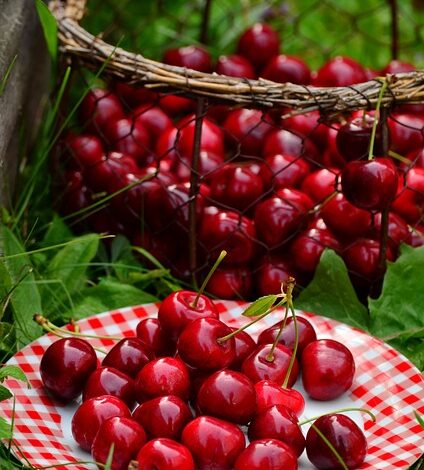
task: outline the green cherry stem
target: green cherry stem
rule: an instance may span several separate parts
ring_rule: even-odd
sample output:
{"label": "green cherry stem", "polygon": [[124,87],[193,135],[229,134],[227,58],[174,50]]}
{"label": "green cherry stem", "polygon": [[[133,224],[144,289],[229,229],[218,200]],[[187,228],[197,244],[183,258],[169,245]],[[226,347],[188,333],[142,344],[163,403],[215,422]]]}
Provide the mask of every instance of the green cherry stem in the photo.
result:
{"label": "green cherry stem", "polygon": [[344,470],[349,470],[349,468],[341,456],[335,448],[323,433],[313,424],[311,426],[328,447],[337,459]]}
{"label": "green cherry stem", "polygon": [[383,97],[386,90],[388,86],[388,81],[386,77],[382,84],[379,94],[376,106],[376,114],[374,120],[371,134],[370,141],[368,156],[368,160],[372,160],[374,158],[374,154],[373,154],[376,135],[377,127],[380,117],[380,109]]}
{"label": "green cherry stem", "polygon": [[353,411],[357,411],[365,413],[369,415],[373,422],[376,422],[376,418],[374,414],[369,410],[364,408],[352,407],[349,407],[337,410],[336,410],[317,416],[312,417],[299,422],[298,424],[301,426],[316,420],[321,417],[324,416],[341,413]]}
{"label": "green cherry stem", "polygon": [[220,264],[227,254],[226,250],[222,250],[219,256],[204,280],[192,304],[190,305],[194,308],[196,308],[199,300],[205,289],[210,279]]}

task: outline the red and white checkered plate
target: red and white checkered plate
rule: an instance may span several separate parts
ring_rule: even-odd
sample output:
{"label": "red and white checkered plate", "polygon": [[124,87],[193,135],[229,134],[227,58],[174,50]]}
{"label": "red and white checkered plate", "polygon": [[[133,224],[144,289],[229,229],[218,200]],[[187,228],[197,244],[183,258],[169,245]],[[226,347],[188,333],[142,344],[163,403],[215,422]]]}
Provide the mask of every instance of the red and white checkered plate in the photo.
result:
{"label": "red and white checkered plate", "polygon": [[[325,403],[308,400],[305,415],[309,417],[345,406],[368,407],[377,417],[375,424],[367,415],[356,412],[350,415],[364,430],[368,444],[368,455],[361,469],[405,469],[417,460],[423,452],[424,430],[418,423],[414,415],[414,411],[424,416],[424,379],[417,369],[393,348],[361,331],[330,319],[300,312],[311,321],[320,338],[332,338],[342,342],[351,350],[356,362],[356,375],[350,392],[343,398]],[[58,469],[86,470],[93,467],[80,461],[90,459],[90,455],[76,451],[68,427],[70,414],[77,406],[76,402],[66,407],[54,401],[44,390],[40,380],[39,365],[43,352],[57,338],[49,334],[40,338],[16,354],[8,363],[21,366],[31,383],[30,389],[24,384],[15,380],[8,380],[5,384],[14,393],[14,399],[0,403],[0,415],[14,420],[14,450],[18,458],[29,462],[36,468],[54,466]],[[149,316],[156,316],[157,304],[129,307],[98,315],[79,321],[82,332],[99,335],[132,336],[139,319]],[[222,320],[233,326],[241,325],[248,320],[240,316],[246,305],[241,302],[218,301]],[[253,337],[258,334],[259,328],[273,324],[277,319],[277,311],[249,330]],[[91,342],[94,346],[111,347],[113,341],[96,339]],[[300,462],[299,469],[312,469],[311,465],[304,456]]]}

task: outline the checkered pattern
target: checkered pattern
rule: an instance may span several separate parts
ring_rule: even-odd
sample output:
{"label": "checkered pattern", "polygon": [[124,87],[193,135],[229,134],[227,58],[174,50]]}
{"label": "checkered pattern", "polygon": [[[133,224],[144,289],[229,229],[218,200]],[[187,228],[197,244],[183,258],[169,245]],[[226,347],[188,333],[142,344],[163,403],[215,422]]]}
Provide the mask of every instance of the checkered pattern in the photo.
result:
{"label": "checkered pattern", "polygon": [[[351,397],[359,407],[369,408],[377,417],[376,424],[364,415],[365,431],[368,444],[368,455],[361,469],[406,469],[423,453],[424,431],[414,418],[414,410],[424,416],[424,377],[399,353],[380,341],[358,330],[332,320],[304,313],[314,326],[320,337],[332,338],[342,342],[352,351],[357,367],[355,380],[351,390]],[[64,437],[61,428],[61,404],[53,401],[42,388],[38,370],[41,357],[45,349],[57,339],[51,335],[46,335],[26,347],[12,358],[8,364],[18,364],[26,373],[32,388],[28,390],[24,384],[10,379],[4,384],[13,391],[15,399],[0,403],[0,415],[11,419],[14,413],[14,443],[17,456],[27,460],[36,468],[68,462],[76,462],[71,466],[76,470],[87,470],[88,466],[77,462],[69,444]],[[94,316],[79,322],[82,332],[100,335],[131,336],[141,318],[156,315],[158,305],[151,304],[142,306],[130,307]],[[227,302],[221,301],[217,303],[222,319],[234,327],[248,321],[240,315],[246,305],[241,302]],[[260,328],[275,323],[282,316],[275,312],[260,323]],[[107,349],[112,343],[107,340],[93,340],[92,345]],[[66,470],[72,467],[62,465],[55,468]],[[254,326],[250,334],[255,335]]]}

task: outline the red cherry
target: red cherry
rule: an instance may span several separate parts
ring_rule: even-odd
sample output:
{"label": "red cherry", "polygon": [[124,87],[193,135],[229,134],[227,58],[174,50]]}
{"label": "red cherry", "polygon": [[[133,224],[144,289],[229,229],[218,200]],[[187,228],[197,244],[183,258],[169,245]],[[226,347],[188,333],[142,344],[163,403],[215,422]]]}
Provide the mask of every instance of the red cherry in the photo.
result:
{"label": "red cherry", "polygon": [[86,383],[83,392],[83,402],[88,399],[105,395],[111,395],[119,398],[126,403],[130,409],[134,403],[134,382],[131,378],[120,371],[111,367],[102,367],[97,369],[91,374]]}
{"label": "red cherry", "polygon": [[170,118],[158,107],[147,104],[136,107],[132,114],[135,123],[137,123],[141,127],[147,130],[151,137],[155,139],[159,138],[165,131],[173,127],[173,124]]}
{"label": "red cherry", "polygon": [[337,341],[329,339],[322,339],[309,343],[303,351],[301,359],[302,375],[303,386],[310,397],[316,400],[331,400],[337,398],[348,390],[352,384],[355,372],[355,364],[352,354],[348,348],[341,343]]}
{"label": "red cherry", "polygon": [[314,204],[310,197],[305,193],[299,190],[291,188],[281,188],[275,191],[276,196],[294,206],[300,210],[304,212],[310,211],[313,208]]}
{"label": "red cherry", "polygon": [[198,294],[193,291],[181,290],[169,294],[162,302],[158,311],[158,318],[161,326],[167,335],[171,335],[171,338],[176,340],[184,328],[195,319],[211,317],[219,320],[219,313],[213,301],[204,295],[200,295],[195,306],[194,302]]}
{"label": "red cherry", "polygon": [[265,137],[262,154],[265,157],[278,154],[289,155],[293,157],[302,157],[307,160],[311,160],[313,162],[320,162],[321,159],[317,149],[313,142],[309,139],[300,136],[286,129],[278,129],[273,131],[272,131]]}
{"label": "red cherry", "polygon": [[223,420],[208,416],[202,416],[195,419],[187,424],[182,434],[182,442],[191,452],[194,458],[196,464],[196,468],[200,470],[231,470],[237,457],[245,447],[245,436],[238,426]]}
{"label": "red cherry", "polygon": [[133,413],[133,419],[143,426],[150,438],[156,438],[161,437],[179,440],[182,431],[185,426],[193,417],[189,407],[182,399],[177,396],[170,395],[154,398],[143,403],[136,408]]}
{"label": "red cherry", "polygon": [[[399,216],[391,211],[388,216],[389,220],[388,229],[388,233],[389,241],[394,249],[397,249],[401,243],[407,242],[409,235],[409,231],[408,226],[404,220]],[[376,240],[380,240],[381,230],[381,213],[376,213],[374,219],[374,225],[373,236]]]}
{"label": "red cherry", "polygon": [[306,439],[306,449],[309,460],[319,469],[334,470],[341,468],[339,461],[329,446],[325,445],[322,438],[315,429],[317,429],[323,434],[340,456],[348,469],[354,469],[359,468],[365,459],[367,450],[367,444],[366,439],[363,433],[353,420],[346,416],[339,414],[321,416],[314,423],[314,424],[308,431]]}
{"label": "red cherry", "polygon": [[83,339],[75,338],[63,338],[56,341],[48,347],[41,358],[40,367],[40,371],[41,379],[45,388],[56,397],[68,401],[74,399],[81,393],[86,381],[91,374],[97,367],[97,357],[93,348],[88,342]]}
{"label": "red cherry", "polygon": [[168,335],[164,331],[161,326],[158,318],[147,318],[140,320],[136,327],[136,332],[137,338],[143,342],[147,349],[151,351],[156,357],[161,356],[172,356],[175,351],[175,347],[169,339]]}
{"label": "red cherry", "polygon": [[126,107],[133,108],[139,105],[148,103],[152,103],[157,100],[157,93],[143,86],[133,86],[126,83],[120,82],[115,82],[114,85],[115,91],[117,95]]}
{"label": "red cherry", "polygon": [[180,359],[167,357],[156,359],[151,361],[143,367],[136,377],[135,389],[136,393],[136,400],[140,403],[146,400],[153,398],[170,395],[175,395],[184,400],[188,399],[190,391],[190,376],[186,365]]}
{"label": "red cherry", "polygon": [[[298,329],[298,355],[299,357],[306,346],[317,338],[315,330],[309,321],[303,317],[296,316]],[[292,350],[295,345],[295,331],[293,318],[291,317],[287,319],[285,327],[282,332],[279,339],[279,344],[281,344]],[[274,325],[266,329],[262,330],[258,338],[258,344],[273,344],[280,330],[281,322],[279,322]]]}
{"label": "red cherry", "polygon": [[210,54],[204,49],[197,46],[191,45],[189,46],[181,47],[167,50],[164,55],[163,59],[164,63],[171,65],[189,68],[202,72],[208,73],[212,71],[212,67]]}
{"label": "red cherry", "polygon": [[[256,348],[257,344],[254,340],[248,333],[244,331],[240,331],[234,336],[235,344],[235,357],[233,361],[229,367],[233,370],[240,370],[242,364],[245,358]],[[233,332],[237,329],[233,327],[229,327]]]}
{"label": "red cherry", "polygon": [[298,277],[293,275],[293,269],[288,260],[281,256],[275,255],[271,255],[263,258],[258,264],[258,270],[256,274],[256,284],[259,294],[263,296],[264,295],[276,294],[281,293],[281,284],[286,281],[290,277]]}
{"label": "red cherry", "polygon": [[70,162],[72,167],[79,168],[89,167],[103,160],[104,156],[104,151],[101,140],[97,136],[80,134],[82,135],[71,135],[67,136],[64,142],[67,152],[69,155],[71,160]]}
{"label": "red cherry", "polygon": [[88,124],[88,127],[95,132],[103,129],[109,122],[118,120],[124,118],[124,112],[121,104],[117,96],[113,93],[109,91],[97,88],[91,90],[84,98],[81,104],[80,111],[80,118],[83,124]]}
{"label": "red cherry", "polygon": [[240,454],[235,463],[234,470],[243,470],[247,469],[252,470],[297,470],[298,468],[296,455],[288,445],[281,441],[274,439],[262,439],[251,442],[245,450]]}
{"label": "red cherry", "polygon": [[198,393],[197,400],[197,405],[201,414],[214,416],[240,425],[249,423],[255,414],[256,404],[256,396],[254,386],[250,379],[242,373],[230,370],[221,370],[208,377],[203,383]]}
{"label": "red cherry", "polygon": [[305,448],[305,439],[300,428],[296,414],[290,409],[283,405],[274,405],[261,413],[257,414],[250,424],[248,430],[249,440],[252,441],[262,439],[276,439],[285,443],[293,450],[297,457],[301,455]]}
{"label": "red cherry", "polygon": [[268,62],[261,75],[265,79],[280,83],[284,83],[288,82],[301,85],[308,85],[311,80],[311,71],[305,62],[299,58],[294,56],[280,55],[274,57]]}
{"label": "red cherry", "polygon": [[364,68],[356,61],[348,57],[341,57],[339,56],[328,61],[319,69],[312,83],[314,86],[321,87],[328,87],[349,86],[358,83],[365,82],[367,78]]}
{"label": "red cherry", "polygon": [[216,65],[215,72],[218,74],[234,77],[242,77],[252,79],[256,78],[255,72],[250,62],[242,56],[234,54],[226,56],[222,55],[218,58]]}
{"label": "red cherry", "polygon": [[[224,156],[206,150],[202,150],[199,155],[198,166],[197,173],[198,171],[199,176],[204,177],[206,181],[212,180],[218,170],[224,163]],[[182,182],[189,182],[193,169],[192,157],[179,156],[181,157],[174,162],[173,161],[171,168],[172,173]]]}
{"label": "red cherry", "polygon": [[412,64],[402,61],[396,60],[392,60],[380,71],[381,75],[392,74],[403,73],[412,72],[416,70],[416,69]]}
{"label": "red cherry", "polygon": [[421,115],[403,113],[391,114],[387,122],[389,128],[391,140],[390,149],[402,155],[405,155],[412,150],[421,148],[424,144],[424,136],[423,132],[424,124],[424,119]]}
{"label": "red cherry", "polygon": [[412,168],[406,173],[405,183],[405,187],[401,189],[392,204],[392,208],[395,212],[403,217],[409,224],[417,224],[422,219],[424,212],[424,168]]}
{"label": "red cherry", "polygon": [[194,106],[194,101],[188,98],[185,98],[181,96],[170,94],[162,94],[158,103],[161,109],[169,115],[172,116],[176,116],[192,111]]}
{"label": "red cherry", "polygon": [[256,414],[260,414],[262,413],[272,406],[277,405],[283,405],[293,411],[298,417],[302,415],[305,407],[305,400],[300,392],[294,389],[288,388],[284,388],[279,384],[275,382],[267,380],[261,380],[254,385],[256,393]]}
{"label": "red cherry", "polygon": [[77,409],[72,419],[72,433],[73,437],[80,447],[86,451],[90,451],[92,444],[101,424],[109,418],[114,417],[119,417],[130,418],[131,414],[126,404],[118,398],[108,395],[104,395],[99,397],[91,398],[83,402]]}
{"label": "red cherry", "polygon": [[137,456],[138,470],[168,470],[171,468],[174,470],[195,470],[193,458],[189,450],[185,446],[170,439],[163,438],[159,438],[150,441],[141,448]]}
{"label": "red cherry", "polygon": [[149,350],[148,350],[143,342],[137,338],[133,337],[131,338],[125,338],[119,341],[108,353],[104,358],[102,362],[102,366],[108,366],[117,369],[127,375],[134,378],[145,364],[147,364],[153,357],[153,353]]}
{"label": "red cherry", "polygon": [[233,268],[229,267],[216,270],[208,282],[207,289],[208,293],[220,299],[241,299],[248,298],[252,291],[252,284],[251,269],[238,266]]}
{"label": "red cherry", "polygon": [[231,329],[224,323],[214,318],[201,318],[194,320],[185,327],[178,339],[177,345],[177,349],[180,356],[186,363],[193,367],[203,370],[217,370],[229,366],[234,359],[235,355],[235,350],[234,337],[222,342],[217,340],[231,333]]}
{"label": "red cherry", "polygon": [[[286,376],[292,355],[292,351],[284,345],[278,344],[274,350],[274,358],[270,361],[269,356],[272,346],[271,344],[262,344],[257,347],[244,361],[242,365],[241,371],[255,383],[262,380],[270,380],[282,384]],[[291,371],[288,386],[291,387],[295,382],[298,376],[299,368],[297,359],[295,359],[293,367]]]}
{"label": "red cherry", "polygon": [[312,111],[310,112],[296,115],[292,116],[282,115],[281,122],[282,127],[292,132],[297,135],[311,138],[314,142],[319,148],[323,147],[323,143],[319,137],[319,132],[324,125],[320,123],[320,115],[319,111]]}
{"label": "red cherry", "polygon": [[274,189],[299,186],[303,180],[309,173],[309,165],[305,159],[288,155],[277,154],[275,155],[268,155],[265,159],[260,171],[260,175],[266,188],[272,188]]}
{"label": "red cherry", "polygon": [[311,199],[317,203],[324,201],[328,197],[336,190],[336,184],[339,171],[338,169],[328,168],[323,168],[307,175],[303,181],[301,187],[302,191],[311,197]]}
{"label": "red cherry", "polygon": [[277,32],[269,25],[262,23],[256,23],[244,32],[239,39],[237,50],[238,53],[250,61],[257,70],[261,69],[272,57],[279,54],[280,46],[279,38]]}
{"label": "red cherry", "polygon": [[[211,152],[220,155],[224,155],[224,142],[222,130],[215,124],[206,118],[204,118],[202,122],[202,128],[200,146],[200,150]],[[176,135],[176,148],[180,153],[183,156],[191,158],[193,154],[193,150],[195,130],[195,125],[196,119],[195,115],[188,115],[178,124],[179,130]],[[171,147],[175,146],[174,142]]]}
{"label": "red cherry", "polygon": [[131,460],[135,458],[141,446],[145,445],[146,439],[146,435],[142,427],[136,422],[125,417],[111,417],[101,424],[92,445],[91,450],[94,461],[101,464],[106,464],[112,444],[113,446],[113,455],[110,470],[127,470]]}

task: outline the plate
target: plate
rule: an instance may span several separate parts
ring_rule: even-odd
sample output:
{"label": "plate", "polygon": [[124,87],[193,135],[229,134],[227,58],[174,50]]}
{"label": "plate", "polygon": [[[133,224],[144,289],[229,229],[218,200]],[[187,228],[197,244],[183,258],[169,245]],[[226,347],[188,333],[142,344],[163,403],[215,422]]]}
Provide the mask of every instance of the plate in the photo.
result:
{"label": "plate", "polygon": [[[398,470],[405,469],[419,458],[423,451],[424,431],[415,418],[414,411],[424,416],[424,380],[422,375],[406,358],[386,344],[359,330],[333,320],[304,312],[298,312],[311,321],[320,338],[332,338],[345,344],[351,351],[355,359],[356,371],[354,382],[350,391],[341,398],[328,402],[318,402],[308,399],[304,416],[309,417],[346,406],[369,408],[378,417],[375,424],[367,415],[356,412],[349,414],[364,430],[368,444],[367,458],[360,468],[372,470],[394,468]],[[48,333],[23,349],[7,363],[18,365],[24,370],[31,384],[31,388],[13,379],[7,380],[5,384],[14,394],[14,398],[0,403],[0,415],[14,420],[14,451],[17,457],[30,463],[35,467],[55,466],[59,470],[75,469],[84,470],[94,467],[86,462],[91,460],[90,455],[80,450],[73,441],[70,431],[70,419],[77,406],[77,401],[65,406],[54,401],[44,390],[40,380],[39,365],[43,352],[56,338]],[[78,321],[82,332],[99,335],[132,336],[138,321],[143,318],[156,315],[158,304],[146,304],[103,313]],[[246,302],[216,301],[222,319],[232,326],[238,326],[248,321],[239,315],[246,307]],[[281,319],[281,314],[276,311],[248,330],[255,338],[259,329],[272,324]],[[106,349],[112,345],[112,341],[95,339],[92,344]],[[299,469],[313,469],[304,455],[299,464]]]}

